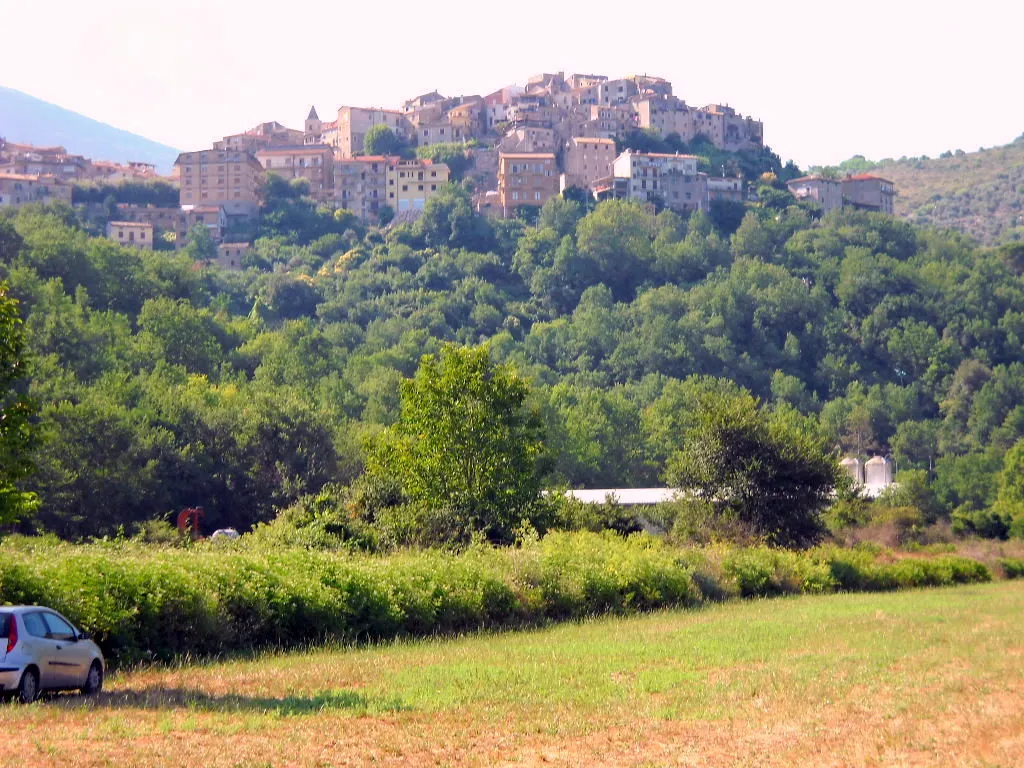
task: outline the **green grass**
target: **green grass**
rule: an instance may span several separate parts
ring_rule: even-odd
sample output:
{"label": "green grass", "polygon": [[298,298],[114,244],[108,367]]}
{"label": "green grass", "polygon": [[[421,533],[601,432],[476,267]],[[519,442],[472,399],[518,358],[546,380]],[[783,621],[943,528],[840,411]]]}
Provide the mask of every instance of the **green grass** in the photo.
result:
{"label": "green grass", "polygon": [[461,765],[527,764],[546,755],[546,763],[582,765],[677,765],[684,757],[696,765],[893,765],[1012,765],[1024,738],[1020,696],[1024,691],[1024,582],[1010,582],[876,594],[805,596],[750,600],[635,617],[590,619],[541,629],[260,656],[227,662],[138,669],[118,675],[98,701],[63,696],[37,706],[0,708],[0,732],[14,737],[12,745],[67,765],[177,763],[199,758],[211,765],[273,764],[346,764]]}

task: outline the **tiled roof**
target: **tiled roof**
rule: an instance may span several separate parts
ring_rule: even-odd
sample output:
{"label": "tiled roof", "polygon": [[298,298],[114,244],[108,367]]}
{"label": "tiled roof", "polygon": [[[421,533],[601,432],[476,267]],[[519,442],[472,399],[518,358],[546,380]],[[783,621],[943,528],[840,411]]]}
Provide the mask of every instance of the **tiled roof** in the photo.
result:
{"label": "tiled roof", "polygon": [[889,180],[871,174],[864,173],[848,176],[843,181],[880,181],[888,183],[894,183]]}
{"label": "tiled roof", "polygon": [[257,156],[273,154],[292,154],[305,152],[310,153],[322,153],[326,151],[333,153],[333,148],[327,145],[321,144],[316,145],[295,145],[281,146],[269,148],[262,148],[256,151]]}
{"label": "tiled roof", "polygon": [[499,152],[501,158],[526,159],[554,159],[554,153],[511,153]]}

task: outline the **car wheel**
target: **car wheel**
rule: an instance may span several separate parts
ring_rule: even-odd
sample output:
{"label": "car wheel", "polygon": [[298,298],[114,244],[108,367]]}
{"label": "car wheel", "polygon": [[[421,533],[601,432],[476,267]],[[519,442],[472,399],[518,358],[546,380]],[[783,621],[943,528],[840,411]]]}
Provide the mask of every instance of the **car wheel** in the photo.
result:
{"label": "car wheel", "polygon": [[91,666],[85,683],[81,690],[84,695],[95,695],[101,691],[103,683],[103,671],[99,661],[94,661]]}
{"label": "car wheel", "polygon": [[39,677],[37,672],[32,669],[28,669],[23,674],[19,684],[17,693],[19,701],[23,704],[29,704],[35,701],[39,695]]}

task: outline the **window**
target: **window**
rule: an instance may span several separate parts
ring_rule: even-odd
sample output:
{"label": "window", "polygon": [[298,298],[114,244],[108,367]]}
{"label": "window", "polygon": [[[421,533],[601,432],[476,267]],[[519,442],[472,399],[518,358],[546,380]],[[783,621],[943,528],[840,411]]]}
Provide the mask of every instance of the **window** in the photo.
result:
{"label": "window", "polygon": [[540,201],[541,199],[541,192],[537,191],[536,193],[535,191],[535,199],[536,201]]}
{"label": "window", "polygon": [[48,629],[42,617],[42,613],[29,613],[22,616],[22,621],[27,632],[34,637],[45,638],[48,633]]}
{"label": "window", "polygon": [[418,191],[423,191],[424,189],[424,185],[420,184],[419,186],[418,184]]}
{"label": "window", "polygon": [[49,631],[47,635],[50,639],[68,641],[75,639],[77,634],[72,626],[60,617],[52,613],[43,613],[42,616]]}
{"label": "window", "polygon": [[437,187],[437,185],[436,184],[432,184],[431,187],[431,191],[436,191]]}
{"label": "window", "polygon": [[404,192],[408,191],[408,185],[402,185],[402,191]]}
{"label": "window", "polygon": [[512,191],[512,195],[511,199],[515,201],[519,199],[518,196],[518,191]]}

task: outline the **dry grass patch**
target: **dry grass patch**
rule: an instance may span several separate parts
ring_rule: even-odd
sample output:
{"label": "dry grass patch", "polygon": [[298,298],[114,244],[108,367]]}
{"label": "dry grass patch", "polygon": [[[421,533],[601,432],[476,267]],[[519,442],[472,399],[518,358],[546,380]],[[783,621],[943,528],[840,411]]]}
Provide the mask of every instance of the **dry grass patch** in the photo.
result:
{"label": "dry grass patch", "polygon": [[696,611],[659,613],[636,618],[595,620],[534,631],[266,656],[215,664],[137,670],[112,679],[109,692],[93,702],[62,695],[32,707],[6,706],[0,709],[0,728],[11,754],[26,755],[28,765],[201,765],[622,766],[1017,766],[1024,751],[1024,664],[1024,582],[1004,583],[888,594],[805,597],[732,603]]}

